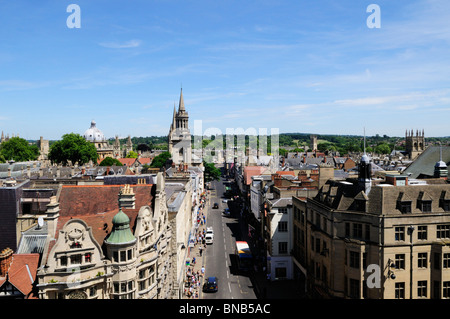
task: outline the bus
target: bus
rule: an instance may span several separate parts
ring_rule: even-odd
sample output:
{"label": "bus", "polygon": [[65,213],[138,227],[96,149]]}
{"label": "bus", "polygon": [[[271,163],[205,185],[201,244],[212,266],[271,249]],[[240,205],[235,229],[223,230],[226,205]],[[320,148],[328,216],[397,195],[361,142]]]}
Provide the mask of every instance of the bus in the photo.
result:
{"label": "bus", "polygon": [[247,271],[251,270],[252,264],[252,256],[248,243],[244,241],[236,241],[236,253],[238,269],[240,270]]}

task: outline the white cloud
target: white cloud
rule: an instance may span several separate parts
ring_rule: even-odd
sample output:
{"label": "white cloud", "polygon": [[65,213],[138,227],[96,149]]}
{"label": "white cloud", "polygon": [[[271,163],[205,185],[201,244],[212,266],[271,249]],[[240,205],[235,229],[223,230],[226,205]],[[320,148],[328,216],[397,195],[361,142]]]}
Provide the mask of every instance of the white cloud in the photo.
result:
{"label": "white cloud", "polygon": [[140,40],[131,40],[123,43],[115,42],[102,42],[98,44],[106,48],[118,49],[129,48],[133,48],[138,47],[141,45],[142,41]]}

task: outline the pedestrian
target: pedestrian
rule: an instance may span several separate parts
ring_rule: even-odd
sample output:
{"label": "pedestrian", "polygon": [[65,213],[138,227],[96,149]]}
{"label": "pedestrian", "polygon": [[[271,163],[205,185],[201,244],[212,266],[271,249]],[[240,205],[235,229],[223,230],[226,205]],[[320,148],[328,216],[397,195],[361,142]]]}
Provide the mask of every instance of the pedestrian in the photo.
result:
{"label": "pedestrian", "polygon": [[202,278],[204,276],[205,268],[203,264],[201,270]]}

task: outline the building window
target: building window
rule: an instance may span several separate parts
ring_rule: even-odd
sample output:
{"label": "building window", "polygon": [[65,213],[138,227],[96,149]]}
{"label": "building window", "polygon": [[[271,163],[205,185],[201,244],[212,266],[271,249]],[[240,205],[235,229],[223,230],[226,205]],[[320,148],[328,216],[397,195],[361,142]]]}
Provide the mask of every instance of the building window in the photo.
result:
{"label": "building window", "polygon": [[353,238],[362,238],[362,224],[356,223],[354,223],[353,226]]}
{"label": "building window", "polygon": [[67,266],[67,256],[61,256],[60,260],[61,266]]}
{"label": "building window", "polygon": [[323,225],[323,229],[326,233],[327,231],[327,220],[324,216],[322,219]]}
{"label": "building window", "polygon": [[426,213],[431,212],[432,209],[431,208],[432,201],[426,200],[428,201],[423,201],[425,200],[421,201],[421,208],[422,212]]}
{"label": "building window", "polygon": [[278,245],[278,250],[279,254],[286,254],[287,252],[287,242],[279,242]]}
{"label": "building window", "polygon": [[450,225],[438,225],[437,228],[437,238],[450,238]]}
{"label": "building window", "polygon": [[405,283],[403,282],[398,282],[400,283],[395,283],[395,299],[404,299],[405,297]]}
{"label": "building window", "polygon": [[72,265],[81,264],[82,260],[81,255],[79,254],[75,255],[70,256],[70,261]]}
{"label": "building window", "polygon": [[443,283],[443,298],[447,298],[446,299],[450,298],[450,281],[446,281],[444,282]]}
{"label": "building window", "polygon": [[86,263],[90,263],[91,261],[91,253],[86,253],[85,256],[85,261]]}
{"label": "building window", "polygon": [[398,241],[404,241],[405,239],[405,227],[395,227],[395,240]]}
{"label": "building window", "polygon": [[427,255],[427,253],[418,253],[418,268],[427,268],[428,264]]}
{"label": "building window", "polygon": [[418,226],[418,230],[417,237],[418,235],[418,240],[427,240],[427,226]]}
{"label": "building window", "polygon": [[417,292],[418,297],[427,297],[427,281],[418,281],[418,285]]}
{"label": "building window", "polygon": [[370,240],[370,226],[371,225],[367,224],[365,226],[365,238],[366,240]]}
{"label": "building window", "polygon": [[444,253],[443,256],[443,268],[450,268],[450,253]]}
{"label": "building window", "polygon": [[120,261],[122,262],[127,260],[126,257],[126,251],[120,251]]}
{"label": "building window", "polygon": [[395,268],[398,269],[405,269],[405,254],[396,254],[395,257]]}
{"label": "building window", "polygon": [[287,214],[287,208],[278,208],[278,213],[285,214]]}
{"label": "building window", "polygon": [[411,213],[411,201],[402,201],[400,202],[399,203],[399,208],[401,212],[401,213],[405,214],[407,213]]}
{"label": "building window", "polygon": [[360,256],[359,252],[350,251],[350,259],[349,266],[353,268],[360,268]]}
{"label": "building window", "polygon": [[445,212],[449,212],[450,210],[450,200],[442,200],[442,204],[441,205],[443,209]]}
{"label": "building window", "polygon": [[278,224],[278,231],[281,232],[287,232],[288,230],[288,223],[285,221],[280,221]]}

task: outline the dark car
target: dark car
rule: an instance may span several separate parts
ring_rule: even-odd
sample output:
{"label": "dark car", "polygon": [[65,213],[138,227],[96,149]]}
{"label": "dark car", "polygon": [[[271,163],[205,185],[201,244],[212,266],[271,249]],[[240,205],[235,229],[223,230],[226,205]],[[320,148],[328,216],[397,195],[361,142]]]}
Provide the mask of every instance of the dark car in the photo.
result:
{"label": "dark car", "polygon": [[218,281],[217,277],[208,277],[206,280],[206,281],[203,286],[203,292],[217,292],[218,288]]}
{"label": "dark car", "polygon": [[219,208],[219,204],[218,203],[214,203],[213,205],[213,209],[218,209]]}

